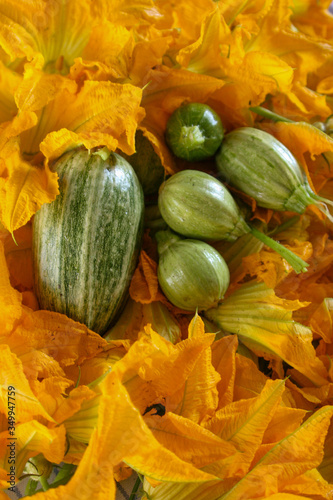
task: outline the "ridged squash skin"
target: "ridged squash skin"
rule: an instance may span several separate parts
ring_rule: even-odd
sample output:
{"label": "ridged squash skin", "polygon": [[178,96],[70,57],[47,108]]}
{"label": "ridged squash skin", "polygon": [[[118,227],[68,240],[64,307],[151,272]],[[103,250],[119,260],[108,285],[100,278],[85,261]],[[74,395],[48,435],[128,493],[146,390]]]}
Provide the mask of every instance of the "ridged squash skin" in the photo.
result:
{"label": "ridged squash skin", "polygon": [[241,127],[230,132],[226,135],[216,156],[216,163],[218,171],[226,182],[254,198],[259,206],[275,210],[292,211],[303,213],[308,205],[313,203],[313,193],[308,183],[305,175],[296,159],[284,145],[274,137],[265,131],[249,127]]}
{"label": "ridged squash skin", "polygon": [[222,299],[229,285],[230,279],[229,269],[221,255],[211,246],[203,241],[192,239],[182,239],[168,230],[155,234],[158,242],[159,261],[158,268],[158,281],[163,292],[171,303],[177,307],[187,311],[206,310],[217,305]]}
{"label": "ridged squash skin", "polygon": [[187,169],[173,175],[161,185],[159,191],[158,204],[161,215],[170,228],[183,236],[211,241],[223,239],[233,241],[251,230],[244,220],[240,210],[230,193],[221,182],[205,172]]}
{"label": "ridged squash skin", "polygon": [[58,173],[60,193],[52,203],[43,205],[33,219],[33,258],[35,289],[41,308],[62,313],[100,334],[104,333],[117,315],[127,297],[130,281],[135,268],[140,247],[142,234],[144,205],[142,188],[132,167],[119,155],[112,153],[105,160],[98,154],[82,149],[76,149],[62,156],[51,168]]}

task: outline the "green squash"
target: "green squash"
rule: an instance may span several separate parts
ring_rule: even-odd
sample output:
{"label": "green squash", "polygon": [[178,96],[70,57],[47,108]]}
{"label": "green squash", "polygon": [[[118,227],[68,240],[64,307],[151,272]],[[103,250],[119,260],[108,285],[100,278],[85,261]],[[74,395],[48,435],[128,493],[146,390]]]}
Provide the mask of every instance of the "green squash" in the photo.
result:
{"label": "green squash", "polygon": [[84,324],[93,331],[103,334],[114,320],[127,298],[130,281],[136,265],[141,242],[144,206],[142,189],[133,168],[119,155],[107,152],[106,157],[102,154],[92,153],[84,149],[76,149],[62,156],[51,168],[58,173],[60,193],[52,203],[43,205],[34,217],[33,228],[33,257],[35,289],[41,308],[65,314],[69,317]]}

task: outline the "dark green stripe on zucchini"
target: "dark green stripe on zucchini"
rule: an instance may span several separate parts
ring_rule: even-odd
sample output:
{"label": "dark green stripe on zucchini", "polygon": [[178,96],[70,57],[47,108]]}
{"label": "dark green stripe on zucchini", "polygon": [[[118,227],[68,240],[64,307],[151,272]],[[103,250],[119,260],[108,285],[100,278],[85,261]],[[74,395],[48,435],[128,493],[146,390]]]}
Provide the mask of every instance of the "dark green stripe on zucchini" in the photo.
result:
{"label": "dark green stripe on zucchini", "polygon": [[79,148],[62,156],[52,168],[59,174],[59,185],[60,193],[54,202],[42,206],[35,216],[33,227],[33,255],[36,292],[41,308],[62,313],[75,320],[79,321],[100,334],[104,333],[115,318],[127,297],[130,281],[136,265],[142,235],[143,217],[143,196],[142,189],[132,167],[119,155],[112,153],[104,160],[101,155]]}

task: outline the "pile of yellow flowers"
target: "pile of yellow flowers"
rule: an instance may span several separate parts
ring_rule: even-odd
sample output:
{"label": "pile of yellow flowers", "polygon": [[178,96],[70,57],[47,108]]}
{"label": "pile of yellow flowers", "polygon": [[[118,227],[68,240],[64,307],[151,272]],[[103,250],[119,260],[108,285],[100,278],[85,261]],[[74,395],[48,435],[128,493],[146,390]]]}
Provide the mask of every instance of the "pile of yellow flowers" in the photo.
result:
{"label": "pile of yellow flowers", "polygon": [[[163,139],[167,121],[174,110],[187,101],[208,103],[220,116],[226,131],[242,126],[256,126],[271,133],[291,150],[304,169],[313,190],[333,200],[333,40],[333,20],[327,0],[0,0],[0,465],[0,500],[9,499],[6,490],[20,484],[22,477],[30,477],[28,493],[41,500],[65,499],[96,500],[115,499],[117,482],[136,472],[142,481],[137,491],[142,500],[324,500],[333,499],[333,224],[312,206],[290,227],[282,225],[291,215],[258,208],[249,198],[253,220],[272,228],[280,224],[279,241],[309,263],[308,272],[296,275],[286,261],[266,247],[256,245],[249,236],[219,248],[231,268],[231,284],[221,310],[222,331],[197,314],[177,310],[165,298],[158,287],[156,245],[147,229],[137,269],[131,281],[129,302],[117,326],[104,338],[61,314],[40,309],[34,293],[31,257],[31,220],[42,204],[52,202],[58,194],[57,176],[48,165],[66,151],[79,146],[94,148],[104,146],[130,155],[135,152],[135,134],[138,128],[150,140],[168,175],[188,166],[173,157]],[[55,464],[63,464],[52,486],[48,479]]]}

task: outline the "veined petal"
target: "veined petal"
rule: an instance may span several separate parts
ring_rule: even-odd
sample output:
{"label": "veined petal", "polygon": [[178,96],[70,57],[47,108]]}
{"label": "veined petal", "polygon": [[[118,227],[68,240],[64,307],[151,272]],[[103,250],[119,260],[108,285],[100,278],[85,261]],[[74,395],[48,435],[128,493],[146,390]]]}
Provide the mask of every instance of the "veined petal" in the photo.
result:
{"label": "veined petal", "polygon": [[60,420],[64,419],[64,425],[66,429],[66,433],[70,439],[83,443],[88,444],[94,431],[98,424],[98,418],[99,406],[103,397],[90,390],[86,387],[82,386],[73,391],[73,395],[61,406],[55,416]]}
{"label": "veined petal", "polygon": [[[293,272],[292,266],[275,251],[262,249],[258,252],[244,257],[242,263],[245,276],[248,272],[248,274],[256,277],[256,279],[264,282],[268,288],[274,289],[277,285],[285,280],[287,276]],[[308,261],[312,257],[313,249],[311,243],[308,241],[301,242],[295,241],[292,246],[285,244],[286,247],[304,260]]]}
{"label": "veined petal", "polygon": [[26,337],[20,335],[15,331],[7,338],[3,339],[13,354],[15,354],[22,363],[24,373],[30,384],[34,381],[45,378],[54,376],[63,377],[65,374],[63,370],[60,366],[57,360],[41,349],[36,349],[32,342],[26,342]]}
{"label": "veined petal", "polygon": [[38,399],[32,391],[28,381],[24,373],[22,364],[18,357],[12,353],[7,345],[3,344],[0,347],[0,362],[2,378],[0,387],[1,391],[0,396],[0,410],[2,413],[6,413],[8,405],[8,395],[9,387],[14,387],[15,397],[15,406],[16,422],[25,422],[38,416],[50,421],[54,420],[47,412]]}
{"label": "veined petal", "polygon": [[[53,416],[61,405],[68,400],[66,392],[73,385],[72,381],[62,376],[56,375],[47,375],[41,380],[30,380],[29,382],[33,393],[37,395],[40,402],[49,415]],[[50,422],[49,427],[53,426]],[[54,421],[58,421],[55,417]]]}
{"label": "veined petal", "polygon": [[[93,384],[95,387],[95,381],[103,377],[104,374],[110,371],[117,362],[123,358],[130,348],[131,341],[127,340],[109,340],[108,344],[104,346],[100,352],[96,352],[93,356],[88,358],[78,365],[71,366],[66,369],[66,374],[73,380],[78,379],[80,385],[88,385]],[[103,339],[105,339],[104,335]]]}
{"label": "veined petal", "polygon": [[[219,410],[213,418],[203,426],[223,439],[234,444],[241,454],[238,458],[239,467],[243,466],[243,473],[248,470],[255,454],[262,442],[264,434],[270,423],[281,400],[284,389],[284,381],[280,380],[274,381],[268,380],[260,395],[254,398],[238,401],[230,404]],[[206,471],[214,473],[218,464],[213,464]]]}
{"label": "veined petal", "polygon": [[164,21],[169,28],[173,28],[180,31],[175,41],[177,49],[181,48],[193,42],[200,34],[200,29],[201,25],[208,13],[215,9],[216,5],[213,0],[203,0],[199,3],[194,0],[180,0],[173,7],[171,12],[169,0],[159,0],[158,5],[164,16]]}
{"label": "veined petal", "polygon": [[0,197],[1,201],[0,208],[0,218],[4,226],[11,232],[27,223],[33,214],[40,208],[43,203],[48,203],[54,200],[58,192],[57,174],[51,172],[47,165],[44,167],[36,167],[23,160],[21,156],[18,142],[12,139],[0,152],[0,158],[6,167],[7,175],[0,178]]}
{"label": "veined petal", "polygon": [[198,500],[196,499],[205,500],[215,500],[228,489],[227,481],[211,481],[207,483],[198,484],[196,483],[186,483],[164,482],[156,486],[151,485],[146,478],[143,483],[144,493],[142,500]]}
{"label": "veined petal", "polygon": [[55,3],[46,3],[41,0],[22,0],[18,6],[14,0],[7,0],[0,3],[0,22],[1,44],[3,48],[10,56],[12,60],[22,57],[32,60],[35,55],[42,54],[46,70],[53,72],[57,67],[67,72],[74,60],[82,51],[88,41],[93,21],[90,10],[90,1],[84,0],[78,3],[74,0],[61,0]]}
{"label": "veined petal", "polygon": [[[133,300],[130,296],[118,320],[114,326],[108,330],[104,336],[105,340],[112,341],[120,339],[133,340],[131,341],[137,340],[139,333],[142,329],[141,325],[143,320],[142,304]],[[148,323],[146,321],[145,325]]]}
{"label": "veined petal", "polygon": [[213,11],[209,13],[202,23],[200,37],[192,44],[180,50],[177,56],[177,60],[181,66],[191,71],[201,73],[212,74],[220,69],[221,55],[227,54],[230,49],[230,44],[228,50],[228,44],[232,43],[231,32],[224,19],[221,15],[217,6]]}
{"label": "veined petal", "polygon": [[120,85],[109,82],[100,82],[86,81],[79,93],[74,96],[65,91],[54,100],[50,109],[46,109],[53,123],[47,123],[45,128],[40,133],[40,149],[49,160],[53,160],[69,149],[82,144],[89,149],[99,146],[107,146],[110,150],[114,150],[118,147],[128,155],[135,153],[135,134],[138,123],[142,120],[144,112],[140,105],[142,90],[129,84]]}
{"label": "veined petal", "polygon": [[95,15],[103,19],[107,19],[116,24],[130,27],[138,24],[148,24],[156,22],[160,17],[161,15],[153,0],[113,0],[106,2],[103,0],[96,0],[94,3],[93,8]]}
{"label": "veined petal", "polygon": [[211,480],[215,477],[205,473],[179,458],[160,444],[149,429],[139,411],[133,404],[125,388],[119,381],[117,374],[111,372],[105,380],[105,392],[101,400],[99,408],[98,434],[100,442],[100,447],[99,451],[100,457],[111,457],[115,464],[122,460],[134,469],[156,480],[187,482],[197,482]]}
{"label": "veined petal", "polygon": [[292,483],[283,489],[290,494],[299,495],[297,494],[303,495],[304,494],[308,495],[308,498],[322,498],[326,500],[331,495],[332,489],[332,484],[328,483],[321,475],[317,469],[313,468],[313,469],[306,471],[305,473],[294,479]]}
{"label": "veined petal", "polygon": [[116,490],[112,467],[113,465],[112,459],[100,458],[99,447],[99,443],[95,430],[88,447],[85,448],[83,455],[77,468],[74,475],[66,485],[61,485],[56,488],[51,488],[47,491],[36,494],[31,497],[40,500],[49,500],[68,499],[78,497],[82,500],[106,500],[115,500]]}
{"label": "veined petal", "polygon": [[[309,500],[309,497],[302,496],[289,493],[275,493],[277,494],[270,495],[265,497],[266,500]],[[256,500],[254,499],[248,499],[251,500]]]}
{"label": "veined petal", "polygon": [[314,116],[318,116],[324,119],[331,114],[331,110],[327,102],[327,97],[323,94],[321,94],[316,91],[304,86],[300,82],[294,81],[292,87],[289,92],[276,94],[276,96],[272,98],[272,104],[276,112],[283,115],[286,111],[286,107],[291,116],[303,117],[306,120],[310,120]]}
{"label": "veined petal", "polygon": [[243,356],[236,354],[236,370],[234,386],[234,401],[240,400],[254,397],[260,394],[267,381],[267,377],[261,372],[252,360]]}
{"label": "veined petal", "polygon": [[323,447],[326,434],[333,412],[333,407],[326,406],[320,409],[305,421],[299,428],[275,445],[254,467],[251,471],[232,488],[229,492],[222,496],[219,500],[237,500],[245,494],[245,498],[250,498],[254,496],[266,496],[274,494],[284,489],[290,488],[293,479],[297,479],[301,474],[316,467],[321,461],[323,454]]}
{"label": "veined petal", "polygon": [[307,410],[302,409],[298,408],[289,408],[286,406],[279,406],[276,410],[267,428],[263,437],[263,443],[276,443],[284,438],[289,434],[295,431],[301,424],[307,413]]}
{"label": "veined petal", "polygon": [[224,330],[239,334],[242,341],[258,355],[263,355],[269,358],[284,360],[299,371],[315,385],[323,385],[327,383],[327,372],[322,362],[317,358],[312,343],[312,334],[311,330],[298,323],[294,322],[292,318],[292,311],[304,306],[299,301],[289,301],[278,298],[275,293],[264,284],[250,282],[229,296],[220,307],[206,311],[206,316],[220,325]]}
{"label": "veined petal", "polygon": [[267,2],[263,0],[254,3],[250,1],[238,0],[230,0],[229,2],[221,4],[219,2],[218,6],[221,13],[229,26],[237,19],[238,15],[242,21],[246,21],[247,16],[255,21],[260,21],[270,9],[273,2],[272,0]]}
{"label": "veined petal", "polygon": [[35,64],[31,63],[26,63],[22,82],[18,87],[15,94],[15,99],[17,106],[20,111],[37,111],[41,109],[56,98],[58,94],[62,93],[65,90],[72,94],[76,93],[77,85],[74,81],[57,74],[47,74]]}
{"label": "veined petal", "polygon": [[0,150],[7,152],[12,148],[13,143],[19,142],[18,136],[22,137],[21,134],[30,133],[26,131],[28,131],[33,128],[34,128],[38,120],[36,113],[29,111],[18,112],[12,119],[13,120],[7,122],[3,122],[0,126],[0,131],[1,135],[0,142]]}
{"label": "veined petal", "polygon": [[315,154],[316,155],[333,150],[333,139],[328,135],[308,123],[304,122],[291,123],[283,122],[277,122],[272,128],[270,127],[270,132],[274,134],[285,146],[293,152],[296,157],[300,158],[308,151],[311,155],[313,159]]}
{"label": "veined petal", "polygon": [[333,483],[333,433],[332,431],[333,425],[331,421],[331,425],[328,431],[324,447],[324,454],[323,459],[319,466],[318,465],[318,470],[324,479],[330,483]]}
{"label": "veined petal", "polygon": [[[51,462],[60,463],[64,457],[66,441],[65,434],[65,427],[61,426],[53,429],[49,429],[36,420],[32,420],[15,426],[15,440],[6,432],[0,433],[0,466],[8,471],[10,470],[10,457],[12,457],[11,451],[14,451],[15,459],[15,470],[17,479],[22,473],[25,465],[29,458],[43,452],[44,457]],[[0,487],[8,487],[8,481],[6,485],[0,483]],[[7,444],[12,444],[11,447]]]}
{"label": "veined petal", "polygon": [[84,325],[74,321],[61,314],[55,312],[40,310],[37,311],[27,310],[20,323],[17,327],[13,335],[17,334],[21,341],[35,349],[40,350],[57,361],[62,368],[74,365],[80,365],[84,360],[94,356],[108,346],[107,341],[95,333],[91,331]]}
{"label": "veined petal", "polygon": [[184,461],[189,462],[198,468],[201,468],[211,463],[231,456],[237,454],[237,448],[231,443],[216,436],[210,431],[188,419],[170,412],[168,412],[162,417],[146,416],[145,421],[157,439],[163,446],[171,451]]}
{"label": "veined petal", "polygon": [[67,463],[71,464],[78,465],[82,459],[88,445],[84,443],[75,440],[68,437],[68,450],[64,458],[64,462]]}
{"label": "veined petal", "polygon": [[137,42],[133,49],[132,59],[129,71],[129,81],[135,85],[142,86],[148,83],[147,78],[147,71],[163,63],[163,57],[172,41],[171,36],[161,36],[161,32],[154,33],[152,29],[151,39]]}
{"label": "veined petal", "polygon": [[[185,382],[184,386],[179,392],[180,399],[173,410],[173,412],[196,423],[202,423],[213,415],[218,405],[218,394],[217,385],[221,378],[213,366],[211,349],[207,348],[201,354]],[[199,338],[206,335],[203,321],[196,313],[188,327],[189,339],[195,338]]]}
{"label": "veined petal", "polygon": [[174,345],[155,332],[147,325],[138,340],[131,347],[126,355],[114,365],[113,372],[117,373],[129,394],[135,406],[144,412],[145,408],[153,402],[160,395],[164,397],[174,394],[178,390],[182,388],[204,350],[209,348],[214,339],[214,335],[206,334],[202,336],[184,340]]}

